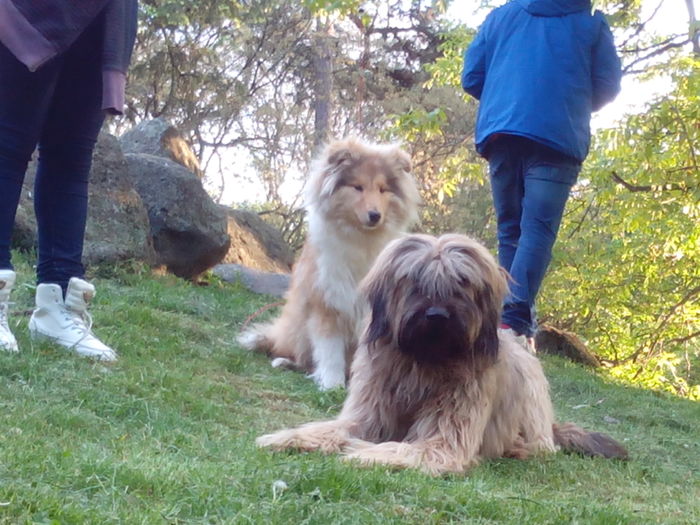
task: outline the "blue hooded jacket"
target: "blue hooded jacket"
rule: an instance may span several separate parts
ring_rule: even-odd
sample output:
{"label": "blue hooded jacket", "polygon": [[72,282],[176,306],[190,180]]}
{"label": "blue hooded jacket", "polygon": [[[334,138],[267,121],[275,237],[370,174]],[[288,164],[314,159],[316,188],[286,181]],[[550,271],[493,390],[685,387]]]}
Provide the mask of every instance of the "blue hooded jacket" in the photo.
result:
{"label": "blue hooded jacket", "polygon": [[601,11],[591,14],[591,0],[511,0],[488,15],[465,54],[461,85],[465,91],[480,101],[475,140],[478,151],[483,154],[488,139],[495,133],[523,136],[582,161],[587,155],[590,143],[590,115],[616,97],[620,89],[621,65],[615,49],[611,32]]}

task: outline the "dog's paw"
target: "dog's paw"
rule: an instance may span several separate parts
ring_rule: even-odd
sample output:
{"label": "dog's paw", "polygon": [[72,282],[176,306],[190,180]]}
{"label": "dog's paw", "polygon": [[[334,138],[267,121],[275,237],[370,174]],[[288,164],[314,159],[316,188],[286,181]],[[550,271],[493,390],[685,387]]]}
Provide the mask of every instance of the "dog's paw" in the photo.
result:
{"label": "dog's paw", "polygon": [[416,458],[411,453],[412,449],[407,444],[396,442],[386,442],[377,444],[360,440],[350,440],[344,450],[343,460],[355,462],[366,466],[376,464],[380,464],[396,468],[417,467]]}
{"label": "dog's paw", "polygon": [[281,431],[276,433],[266,434],[258,437],[255,441],[256,445],[261,448],[267,448],[279,451],[288,449],[293,447],[293,443],[289,440],[289,431]]}
{"label": "dog's paw", "polygon": [[345,388],[345,375],[344,371],[337,372],[329,371],[322,372],[318,370],[309,376],[317,385],[321,391],[325,391],[340,387]]}
{"label": "dog's paw", "polygon": [[236,337],[236,341],[239,345],[248,350],[253,350],[260,346],[263,338],[261,334],[257,330],[249,329],[239,333]]}
{"label": "dog's paw", "polygon": [[271,360],[271,366],[274,368],[296,369],[296,364],[291,360],[287,358],[279,357]]}
{"label": "dog's paw", "polygon": [[350,452],[346,451],[341,457],[343,461],[363,467],[368,467],[380,465],[397,469],[408,467],[404,462],[397,459],[398,458],[387,457],[370,450],[357,450],[359,451]]}
{"label": "dog's paw", "polygon": [[340,452],[343,441],[342,436],[337,436],[332,432],[328,435],[317,432],[329,424],[325,423],[312,424],[298,429],[292,429],[282,430],[275,433],[263,435],[256,439],[256,445],[261,448],[267,448],[276,451],[294,450],[305,452],[320,451],[326,453]]}
{"label": "dog's paw", "polygon": [[354,439],[349,441],[344,450],[344,453],[342,458],[344,461],[355,462],[366,466],[378,463],[386,463],[387,455],[382,454],[377,444],[376,444],[362,440]]}
{"label": "dog's paw", "polygon": [[368,467],[377,464],[377,461],[371,458],[366,457],[360,453],[344,453],[340,458],[343,462],[350,463],[361,466]]}

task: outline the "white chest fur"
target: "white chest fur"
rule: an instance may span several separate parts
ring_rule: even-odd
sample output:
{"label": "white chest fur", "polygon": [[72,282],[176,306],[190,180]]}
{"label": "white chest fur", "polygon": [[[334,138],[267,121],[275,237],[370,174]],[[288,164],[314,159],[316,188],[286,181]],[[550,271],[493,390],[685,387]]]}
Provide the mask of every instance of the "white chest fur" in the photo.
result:
{"label": "white chest fur", "polygon": [[309,218],[309,239],[316,248],[318,256],[318,274],[315,281],[317,288],[323,295],[325,301],[328,305],[352,318],[359,317],[358,294],[358,283],[366,274],[379,252],[391,237],[389,233],[368,234],[330,224],[317,217],[312,213]]}

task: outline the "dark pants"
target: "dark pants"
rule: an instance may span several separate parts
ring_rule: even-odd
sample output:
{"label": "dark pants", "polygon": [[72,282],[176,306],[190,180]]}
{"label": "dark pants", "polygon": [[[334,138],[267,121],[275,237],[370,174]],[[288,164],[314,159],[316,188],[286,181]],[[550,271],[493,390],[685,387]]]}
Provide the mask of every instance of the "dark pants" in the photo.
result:
{"label": "dark pants", "polygon": [[10,240],[26,168],[33,152],[38,144],[38,163],[33,198],[38,227],[38,250],[37,283],[57,283],[65,289],[70,277],[83,277],[82,253],[88,202],[88,183],[92,154],[104,117],[101,107],[102,90],[101,63],[102,21],[98,20],[86,30],[70,49],[32,73],[0,43],[0,269],[11,269]]}
{"label": "dark pants", "polygon": [[535,300],[550,261],[553,247],[570,190],[577,178],[581,165],[578,161],[526,138],[504,135],[491,143],[487,150],[492,190],[498,225],[498,250],[499,262],[511,275],[510,293],[505,302],[502,320],[519,334],[533,336],[536,330]]}

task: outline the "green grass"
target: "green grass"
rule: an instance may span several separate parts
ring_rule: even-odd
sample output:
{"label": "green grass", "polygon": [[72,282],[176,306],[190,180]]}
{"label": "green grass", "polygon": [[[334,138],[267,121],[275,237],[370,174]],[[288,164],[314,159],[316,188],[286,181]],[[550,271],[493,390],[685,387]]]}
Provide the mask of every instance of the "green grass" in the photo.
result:
{"label": "green grass", "polygon": [[[248,294],[238,286],[213,280],[208,287],[195,286],[172,277],[156,277],[138,267],[100,271],[90,276],[99,290],[92,311],[98,335],[119,350],[121,358],[117,365],[106,366],[73,356],[46,343],[34,344],[27,337],[27,311],[33,303],[31,264],[17,256],[19,280],[11,322],[22,350],[18,356],[0,352],[0,523],[116,523],[367,524],[508,523],[589,524],[700,523],[700,404],[614,383],[567,362],[549,357],[544,362],[559,417],[612,435],[626,443],[634,459],[626,463],[558,454],[524,461],[501,460],[483,464],[465,476],[429,477],[417,471],[390,471],[381,467],[361,468],[318,454],[275,454],[256,449],[253,439],[261,433],[336,414],[342,404],[344,392],[321,393],[301,374],[271,369],[264,356],[247,354],[235,345],[234,336],[246,317],[273,299]],[[288,489],[272,491],[276,480],[284,480]]]}

